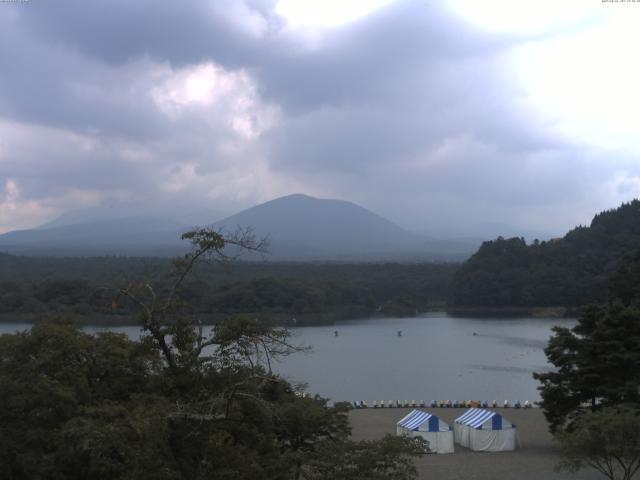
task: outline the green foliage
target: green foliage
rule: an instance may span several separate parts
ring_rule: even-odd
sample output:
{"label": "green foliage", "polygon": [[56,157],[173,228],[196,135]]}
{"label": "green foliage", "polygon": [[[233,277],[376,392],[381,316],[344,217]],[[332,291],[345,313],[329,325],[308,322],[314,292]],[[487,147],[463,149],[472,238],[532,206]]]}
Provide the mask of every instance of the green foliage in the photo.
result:
{"label": "green foliage", "polygon": [[131,341],[123,335],[111,333],[87,335],[71,322],[60,319],[40,323],[27,332],[0,336],[0,480],[49,479],[224,479],[271,480],[307,478],[388,478],[402,480],[416,477],[411,458],[419,453],[417,446],[401,439],[387,438],[379,442],[351,443],[346,404],[330,405],[321,396],[308,397],[271,371],[271,360],[300,350],[288,342],[288,332],[248,317],[231,317],[217,324],[208,336],[198,326],[196,312],[182,301],[180,288],[200,258],[224,259],[228,244],[247,249],[261,248],[251,237],[242,235],[227,239],[212,231],[200,230],[185,236],[192,241],[194,249],[179,261],[159,291],[150,282],[131,282],[119,289],[120,297],[138,312],[143,333],[140,341]]}
{"label": "green foliage", "polygon": [[[180,286],[180,299],[189,303],[198,314],[214,321],[228,315],[244,314],[270,318],[282,322],[297,318],[298,324],[327,323],[340,319],[365,317],[375,314],[394,316],[414,316],[416,311],[443,307],[447,298],[450,282],[457,265],[447,264],[395,264],[267,263],[235,262],[232,269],[222,269],[205,262],[194,265],[194,275],[185,279]],[[30,319],[59,314],[74,315],[82,322],[111,324],[129,322],[136,306],[125,300],[114,301],[113,293],[107,286],[125,282],[125,278],[140,278],[152,286],[158,295],[168,294],[174,278],[165,274],[172,264],[166,259],[104,257],[88,258],[41,258],[17,257],[0,254],[0,314],[11,320]],[[231,257],[236,252],[224,250]],[[199,237],[198,242],[207,242]]]}
{"label": "green foliage", "polygon": [[410,458],[424,454],[427,449],[424,441],[418,438],[400,437],[387,435],[379,441],[349,441],[339,444],[332,442],[324,442],[320,445],[311,465],[312,469],[306,477],[311,480],[400,480],[413,477],[418,473]]}
{"label": "green foliage", "polygon": [[603,307],[589,306],[573,329],[556,327],[545,352],[551,364],[555,367],[554,371],[533,374],[540,382],[541,404],[553,431],[563,429],[588,409],[593,409],[605,405],[615,405],[623,403],[640,404],[639,386],[640,378],[640,310],[633,306],[625,306],[617,300]]}
{"label": "green foliage", "polygon": [[610,295],[615,298],[618,298],[624,305],[640,306],[640,253],[633,256],[629,256],[624,259],[623,264],[619,270],[612,276],[610,284]]}
{"label": "green foliage", "polygon": [[285,313],[294,314],[298,316],[311,313],[324,313],[348,308],[357,315],[367,315],[374,310],[375,305],[371,292],[367,288],[333,282],[327,282],[296,279],[282,279],[271,277],[263,277],[248,281],[223,285],[204,301],[208,311],[219,311],[229,313],[236,313],[259,312],[263,314],[274,313]]}
{"label": "green foliage", "polygon": [[485,242],[475,254],[456,272],[452,286],[451,301],[455,306],[510,307],[582,306],[592,303],[601,303],[606,300],[609,279],[623,263],[625,258],[640,250],[640,201],[634,200],[614,210],[603,212],[595,216],[589,227],[578,227],[566,234],[564,238],[541,242],[536,241],[529,245],[521,238],[505,239],[501,237],[494,241]]}
{"label": "green foliage", "polygon": [[[35,325],[29,332],[0,336],[0,456],[0,464],[5,465],[5,478],[69,478],[61,472],[78,472],[81,457],[70,457],[60,449],[83,449],[91,439],[91,435],[97,435],[96,447],[105,448],[111,443],[122,448],[132,443],[126,440],[128,433],[115,422],[111,422],[117,413],[124,418],[133,414],[137,405],[146,405],[160,371],[160,359],[157,354],[143,345],[131,342],[123,335],[108,333],[91,336],[83,333],[70,323],[59,319]],[[74,478],[105,478],[104,464],[95,475],[88,470],[82,469],[86,474]],[[107,463],[111,462],[105,451],[98,456]],[[139,411],[147,416],[151,410],[145,406]],[[140,428],[139,435],[145,435],[144,429]],[[98,458],[87,463],[95,464]],[[81,428],[83,435],[76,434]]]}
{"label": "green foliage", "polygon": [[621,407],[608,407],[595,412],[587,412],[576,421],[570,430],[557,435],[562,447],[562,460],[557,469],[575,472],[587,466],[595,469],[611,480],[630,480],[640,468],[640,412],[637,408]]}
{"label": "green foliage", "polygon": [[[349,440],[348,407],[344,404],[329,406],[324,398],[297,395],[289,384],[262,366],[253,349],[257,337],[268,338],[273,332],[248,320],[233,319],[225,323],[214,335],[219,351],[182,369],[181,383],[176,384],[176,374],[146,342],[133,342],[118,334],[86,335],[72,324],[61,320],[41,323],[28,332],[0,336],[0,478],[13,479],[174,479],[225,478],[262,479],[332,478],[323,474],[331,469],[335,478],[413,478],[415,473],[410,460],[419,450],[394,438],[379,442],[354,443]],[[325,457],[327,451],[340,452],[339,456]]]}
{"label": "green foliage", "polygon": [[[609,303],[599,306],[591,306],[585,309],[576,326],[571,329],[556,327],[545,351],[549,361],[555,368],[551,372],[533,374],[541,383],[542,406],[552,432],[561,443],[563,450],[563,459],[557,468],[574,472],[586,466],[594,468],[610,479],[631,479],[640,467],[640,325],[640,257],[636,256],[619,269],[612,277]],[[596,220],[600,222],[612,220],[605,215]]]}
{"label": "green foliage", "polygon": [[95,407],[85,408],[61,427],[56,437],[57,447],[53,454],[53,465],[55,474],[60,478],[102,479],[107,478],[142,479],[176,479],[180,478],[175,469],[172,452],[169,446],[170,430],[164,412],[168,406],[163,399],[151,397],[143,397],[124,403],[107,402]]}

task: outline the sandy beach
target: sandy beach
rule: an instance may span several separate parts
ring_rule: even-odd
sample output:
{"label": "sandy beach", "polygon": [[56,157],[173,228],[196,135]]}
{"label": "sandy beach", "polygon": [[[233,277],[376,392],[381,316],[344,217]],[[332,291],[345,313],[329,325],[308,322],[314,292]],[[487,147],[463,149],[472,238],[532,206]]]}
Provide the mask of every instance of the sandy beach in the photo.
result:
{"label": "sandy beach", "polygon": [[[552,437],[549,433],[546,421],[540,409],[498,409],[499,413],[517,426],[521,448],[514,452],[490,453],[477,453],[455,444],[455,454],[441,455],[426,455],[417,461],[419,479],[442,480],[566,480],[595,480],[605,478],[594,470],[587,469],[575,474],[553,471],[559,459],[557,448]],[[394,434],[396,422],[411,410],[406,408],[352,410],[350,414],[353,438],[359,440],[379,438],[387,433]],[[452,425],[454,419],[463,413],[465,409],[442,408],[432,409],[422,409],[428,411]]]}

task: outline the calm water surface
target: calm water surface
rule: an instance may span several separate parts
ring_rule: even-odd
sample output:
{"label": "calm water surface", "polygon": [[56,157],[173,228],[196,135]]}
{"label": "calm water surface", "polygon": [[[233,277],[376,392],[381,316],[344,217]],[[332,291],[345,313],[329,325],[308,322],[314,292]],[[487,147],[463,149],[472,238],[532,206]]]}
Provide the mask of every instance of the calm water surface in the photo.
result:
{"label": "calm water surface", "polygon": [[[575,320],[530,318],[505,319],[449,317],[444,312],[415,318],[386,318],[340,322],[330,326],[292,328],[294,343],[312,346],[311,353],[294,354],[274,366],[277,370],[291,381],[308,383],[308,390],[336,400],[423,400],[440,399],[533,400],[540,399],[531,373],[550,369],[543,352],[554,325],[574,326]],[[8,333],[29,328],[28,324],[0,323],[0,333]],[[139,337],[139,327],[117,327],[112,330],[126,333],[133,338]],[[86,327],[89,332],[105,330],[99,327]]]}

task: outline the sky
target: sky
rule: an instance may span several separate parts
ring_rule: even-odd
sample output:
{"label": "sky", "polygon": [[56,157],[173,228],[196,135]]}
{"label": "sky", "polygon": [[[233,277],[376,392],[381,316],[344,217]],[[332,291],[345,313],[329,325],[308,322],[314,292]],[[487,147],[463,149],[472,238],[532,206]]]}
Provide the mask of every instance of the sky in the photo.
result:
{"label": "sky", "polygon": [[208,0],[193,2],[101,0],[13,1],[0,1],[0,232],[35,227],[54,220],[149,215],[188,221],[214,221],[239,210],[290,193],[354,201],[411,230],[438,237],[512,235],[558,236],[578,224],[587,224],[595,213],[640,196],[640,64],[636,61],[640,34],[640,2],[607,2],[599,0]]}

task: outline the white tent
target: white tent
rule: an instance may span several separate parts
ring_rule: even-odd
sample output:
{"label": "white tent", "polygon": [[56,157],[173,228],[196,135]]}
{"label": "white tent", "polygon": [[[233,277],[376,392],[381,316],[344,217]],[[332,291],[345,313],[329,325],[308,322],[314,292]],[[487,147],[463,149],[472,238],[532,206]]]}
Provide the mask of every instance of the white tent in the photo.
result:
{"label": "white tent", "polygon": [[454,452],[453,432],[450,426],[434,415],[427,412],[416,410],[412,410],[409,414],[402,418],[397,424],[397,434],[424,438],[429,444],[429,448],[431,452],[443,454]]}
{"label": "white tent", "polygon": [[515,425],[507,421],[499,414],[493,411],[476,408],[473,408],[468,410],[454,421],[454,438],[456,442],[463,446],[475,451],[486,451],[490,452],[511,451],[515,450],[519,444]]}

